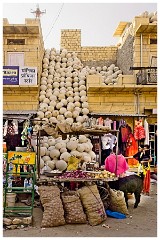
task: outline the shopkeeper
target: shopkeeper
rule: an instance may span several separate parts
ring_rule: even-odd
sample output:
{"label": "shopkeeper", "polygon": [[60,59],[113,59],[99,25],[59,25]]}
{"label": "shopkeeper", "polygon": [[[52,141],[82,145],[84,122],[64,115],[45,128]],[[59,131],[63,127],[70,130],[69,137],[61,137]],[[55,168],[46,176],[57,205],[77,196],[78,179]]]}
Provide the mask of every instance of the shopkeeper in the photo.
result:
{"label": "shopkeeper", "polygon": [[[116,147],[114,147],[113,150],[107,158],[106,157],[105,164],[105,170],[106,170],[112,173],[115,173],[117,177],[124,177],[126,176],[126,172],[129,168],[128,164],[125,158],[122,154],[118,154],[116,157]],[[117,165],[117,169],[116,170],[116,165]],[[116,163],[117,161],[117,164]]]}

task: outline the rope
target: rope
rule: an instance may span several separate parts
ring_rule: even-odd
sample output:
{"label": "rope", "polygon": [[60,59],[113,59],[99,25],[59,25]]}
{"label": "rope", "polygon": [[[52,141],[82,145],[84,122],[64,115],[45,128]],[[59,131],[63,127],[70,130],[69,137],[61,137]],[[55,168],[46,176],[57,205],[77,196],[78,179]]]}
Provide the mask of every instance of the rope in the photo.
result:
{"label": "rope", "polygon": [[56,18],[49,32],[45,38],[44,41],[45,42],[52,30],[59,17],[64,5],[64,3],[62,3],[62,5]]}

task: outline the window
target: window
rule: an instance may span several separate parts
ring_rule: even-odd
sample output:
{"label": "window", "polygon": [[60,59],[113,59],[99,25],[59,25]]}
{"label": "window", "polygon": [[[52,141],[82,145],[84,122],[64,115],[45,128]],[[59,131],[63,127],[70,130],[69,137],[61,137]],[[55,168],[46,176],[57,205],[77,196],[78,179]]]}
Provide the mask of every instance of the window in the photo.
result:
{"label": "window", "polygon": [[26,65],[24,63],[24,53],[22,52],[8,52],[7,62],[7,66],[22,66]]}
{"label": "window", "polygon": [[157,39],[150,39],[150,44],[157,44]]}
{"label": "window", "polygon": [[25,39],[7,39],[7,45],[25,45]]}
{"label": "window", "polygon": [[153,67],[157,67],[157,56],[152,56],[151,54],[150,59],[150,66]]}

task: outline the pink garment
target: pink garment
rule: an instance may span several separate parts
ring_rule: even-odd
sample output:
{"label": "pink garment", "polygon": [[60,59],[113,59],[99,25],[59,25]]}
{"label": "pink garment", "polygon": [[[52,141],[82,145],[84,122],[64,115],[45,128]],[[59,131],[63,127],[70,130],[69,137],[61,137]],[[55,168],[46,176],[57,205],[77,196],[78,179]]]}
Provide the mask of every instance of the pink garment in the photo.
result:
{"label": "pink garment", "polygon": [[[118,154],[120,155],[117,155],[117,171],[116,175],[120,175],[126,172],[129,168],[129,167],[125,158],[122,154]],[[105,170],[106,170],[112,173],[115,173],[116,169],[116,155],[113,153],[109,155],[105,160]]]}

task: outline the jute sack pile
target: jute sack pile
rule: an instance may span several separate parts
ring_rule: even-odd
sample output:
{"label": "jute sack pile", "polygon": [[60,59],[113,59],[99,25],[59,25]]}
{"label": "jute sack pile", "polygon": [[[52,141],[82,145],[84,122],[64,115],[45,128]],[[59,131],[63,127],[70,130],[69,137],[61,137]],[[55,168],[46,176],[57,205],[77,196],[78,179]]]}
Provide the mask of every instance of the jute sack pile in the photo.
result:
{"label": "jute sack pile", "polygon": [[124,196],[124,193],[122,191],[113,189],[110,188],[110,204],[108,208],[113,211],[114,211],[124,214],[129,214],[126,204]]}
{"label": "jute sack pile", "polygon": [[62,203],[60,196],[60,191],[58,187],[56,186],[40,186],[38,189],[38,190],[40,194],[40,199],[44,208],[42,223],[41,222],[41,227],[53,227],[63,225],[65,224],[64,213],[64,211]]}
{"label": "jute sack pile", "polygon": [[77,190],[80,195],[80,198],[81,200],[90,225],[97,225],[101,223],[107,218],[103,204],[99,194],[99,192],[96,185],[89,185],[91,186],[86,186],[81,188]]}
{"label": "jute sack pile", "polygon": [[82,223],[86,223],[86,216],[83,210],[83,207],[80,199],[77,192],[75,191],[68,191],[63,193],[62,192],[61,196],[64,209],[65,215],[65,219],[66,223]]}
{"label": "jute sack pile", "polygon": [[39,185],[38,190],[40,194],[40,199],[43,206],[44,204],[49,202],[56,197],[60,197],[60,191],[58,187],[56,186],[42,186],[44,185],[40,186]]}

